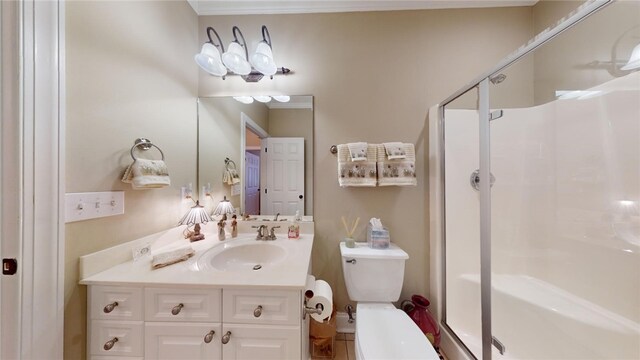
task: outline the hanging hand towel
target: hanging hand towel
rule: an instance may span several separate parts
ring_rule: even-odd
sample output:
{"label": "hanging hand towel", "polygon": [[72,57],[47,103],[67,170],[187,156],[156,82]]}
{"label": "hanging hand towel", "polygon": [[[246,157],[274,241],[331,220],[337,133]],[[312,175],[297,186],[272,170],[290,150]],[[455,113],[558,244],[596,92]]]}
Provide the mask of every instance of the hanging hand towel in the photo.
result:
{"label": "hanging hand towel", "polygon": [[364,160],[352,161],[351,152],[347,144],[342,144],[337,146],[338,148],[338,177],[339,185],[343,187],[353,186],[360,187],[375,187],[377,174],[376,169],[376,161],[377,146],[372,144],[367,145],[366,156]]}
{"label": "hanging hand towel", "polygon": [[190,245],[180,248],[159,253],[153,256],[152,263],[152,268],[156,269],[174,264],[178,262],[184,261],[192,257],[195,253],[194,249]]}
{"label": "hanging hand towel", "polygon": [[383,143],[387,157],[387,158],[391,160],[396,159],[405,159],[406,157],[405,147],[403,143],[399,142],[389,142],[387,143]]}
{"label": "hanging hand towel", "polygon": [[401,143],[400,149],[404,152],[404,158],[392,158],[387,152],[384,144],[378,145],[377,158],[378,186],[417,186],[415,162],[415,152],[414,145],[409,143]]}
{"label": "hanging hand towel", "polygon": [[131,183],[133,189],[141,189],[162,188],[170,185],[170,180],[165,162],[161,160],[136,159],[125,171],[122,181],[126,183]]}
{"label": "hanging hand towel", "polygon": [[356,143],[348,143],[347,145],[350,155],[352,161],[365,161],[369,160],[370,161],[375,159],[367,159],[367,155],[368,145],[366,142],[358,142]]}

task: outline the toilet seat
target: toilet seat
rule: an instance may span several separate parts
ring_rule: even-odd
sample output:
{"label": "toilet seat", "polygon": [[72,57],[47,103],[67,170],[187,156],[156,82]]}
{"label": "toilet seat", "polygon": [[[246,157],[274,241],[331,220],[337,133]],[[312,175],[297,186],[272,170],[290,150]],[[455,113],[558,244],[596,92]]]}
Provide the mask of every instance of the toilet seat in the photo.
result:
{"label": "toilet seat", "polygon": [[418,359],[439,360],[439,356],[426,337],[408,315],[401,310],[397,309],[390,303],[358,303],[356,312],[357,316],[356,327],[356,357],[361,360],[370,360],[379,359],[383,360]]}

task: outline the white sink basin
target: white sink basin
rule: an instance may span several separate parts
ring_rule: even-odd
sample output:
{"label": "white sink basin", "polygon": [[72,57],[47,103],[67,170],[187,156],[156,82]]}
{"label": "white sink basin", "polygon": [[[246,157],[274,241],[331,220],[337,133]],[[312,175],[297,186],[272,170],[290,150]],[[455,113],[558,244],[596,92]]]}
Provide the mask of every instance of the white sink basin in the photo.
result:
{"label": "white sink basin", "polygon": [[252,240],[236,240],[234,242],[215,247],[207,251],[198,260],[197,265],[200,270],[208,269],[222,271],[258,271],[267,268],[267,269],[283,261],[287,255],[287,250],[277,242],[268,242]]}

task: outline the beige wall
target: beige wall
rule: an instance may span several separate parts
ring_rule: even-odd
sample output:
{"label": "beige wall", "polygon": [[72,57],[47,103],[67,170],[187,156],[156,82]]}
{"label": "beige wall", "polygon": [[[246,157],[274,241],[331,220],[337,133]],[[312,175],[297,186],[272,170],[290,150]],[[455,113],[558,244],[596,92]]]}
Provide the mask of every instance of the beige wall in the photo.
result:
{"label": "beige wall", "polygon": [[[247,84],[237,77],[228,77],[225,81],[200,73],[199,96],[240,95],[260,93],[300,95],[314,95],[314,139],[315,143],[314,172],[315,195],[321,200],[314,203],[316,231],[314,249],[313,274],[331,283],[339,311],[349,301],[343,281],[338,242],[343,236],[340,216],[381,217],[390,229],[392,239],[411,254],[407,263],[402,299],[414,293],[428,294],[429,263],[428,228],[428,206],[425,156],[418,156],[418,187],[360,189],[339,187],[336,178],[336,157],[329,152],[330,145],[355,141],[379,142],[400,141],[414,143],[418,154],[424,154],[428,134],[425,120],[428,108],[446,97],[532,37],[532,16],[530,7],[493,9],[380,12],[327,14],[199,17],[199,34],[201,42],[205,41],[205,27],[214,26],[227,44],[231,39],[231,27],[238,24],[249,42],[258,41],[261,24],[267,25],[272,36],[275,59],[278,65],[291,68],[295,74],[288,76],[276,76],[274,80],[265,79],[256,84]],[[359,240],[365,239],[362,226],[356,235]]]}
{"label": "beige wall", "polygon": [[268,132],[271,137],[304,137],[305,162],[305,200],[304,215],[313,215],[313,183],[314,179],[313,168],[313,109],[269,109],[269,125]]}
{"label": "beige wall", "polygon": [[[66,3],[66,80],[67,84],[66,163],[66,192],[125,190],[125,215],[71,223],[66,226],[64,358],[69,359],[85,358],[86,348],[86,288],[78,285],[78,257],[174,226],[190,204],[179,201],[180,186],[196,181],[196,106],[198,71],[193,62],[193,55],[198,51],[197,16],[186,2],[147,1],[137,2],[71,2]],[[137,137],[147,137],[164,150],[172,185],[163,189],[134,191],[120,180],[123,170],[132,161],[128,152]]]}
{"label": "beige wall", "polygon": [[228,158],[234,161],[241,178],[244,178],[241,166],[241,112],[243,112],[261,127],[266,130],[269,123],[269,109],[262,103],[243,104],[230,97],[219,97],[215,98],[200,98],[199,103],[199,172],[200,186],[210,183],[212,187],[213,202],[210,198],[202,199],[202,204],[212,211],[225,195],[236,209],[240,204],[240,195],[231,196],[231,187],[222,182],[222,174],[225,169],[224,159]]}

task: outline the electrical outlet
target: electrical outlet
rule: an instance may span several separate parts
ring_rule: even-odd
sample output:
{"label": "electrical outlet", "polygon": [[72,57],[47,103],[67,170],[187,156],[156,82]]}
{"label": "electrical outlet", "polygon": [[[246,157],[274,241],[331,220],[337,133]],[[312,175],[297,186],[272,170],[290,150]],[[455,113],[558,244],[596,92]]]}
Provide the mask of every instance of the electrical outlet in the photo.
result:
{"label": "electrical outlet", "polygon": [[112,191],[110,192],[65,193],[65,222],[72,222],[110,216],[124,214],[124,191]]}
{"label": "electrical outlet", "polygon": [[240,195],[241,191],[241,184],[236,184],[231,186],[231,195],[233,196]]}
{"label": "electrical outlet", "polygon": [[190,182],[189,184],[181,187],[181,198],[182,200],[187,199],[191,199],[193,195],[193,192],[192,185]]}

